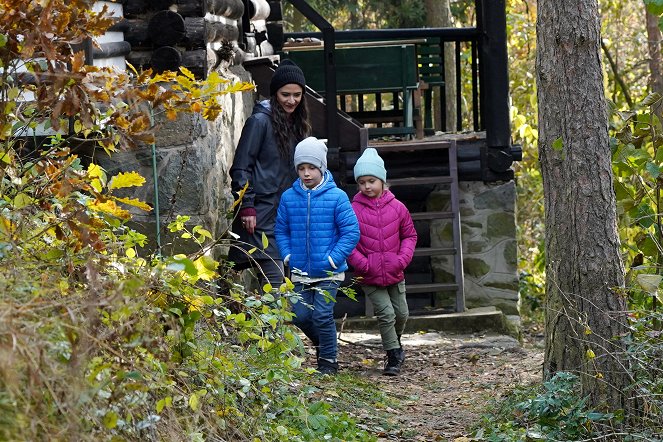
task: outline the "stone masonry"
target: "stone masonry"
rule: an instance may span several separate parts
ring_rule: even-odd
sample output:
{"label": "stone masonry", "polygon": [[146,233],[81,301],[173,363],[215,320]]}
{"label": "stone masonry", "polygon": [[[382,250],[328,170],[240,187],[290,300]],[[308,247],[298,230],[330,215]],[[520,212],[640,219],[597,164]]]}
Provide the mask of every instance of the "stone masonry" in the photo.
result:
{"label": "stone masonry", "polygon": [[[180,114],[176,121],[169,121],[159,115],[154,115],[157,126],[156,155],[161,232],[161,243],[165,252],[187,253],[195,247],[189,240],[183,241],[171,235],[166,226],[179,215],[191,216],[190,226],[200,224],[218,237],[225,231],[229,223],[226,214],[232,201],[228,172],[232,162],[235,147],[245,121],[251,113],[255,97],[254,91],[224,95],[222,116],[214,122],[205,121],[200,115]],[[127,193],[133,198],[138,198],[155,207],[152,150],[149,145],[134,150],[114,153],[110,158],[97,151],[95,161],[105,169],[109,177],[120,172],[137,171],[147,180],[140,189],[132,188]],[[134,209],[134,227],[149,236],[151,243],[150,249],[154,251],[156,235],[156,220],[154,211],[148,213]],[[231,81],[251,81],[248,73],[240,66],[231,68],[222,74]]]}
{"label": "stone masonry", "polygon": [[[463,257],[466,306],[470,308],[494,306],[507,315],[518,315],[518,281],[515,207],[516,193],[515,183],[511,181],[503,183],[459,182],[459,187]],[[450,220],[439,220],[431,224],[431,247],[448,246],[452,241],[452,226]],[[453,282],[453,256],[443,256],[431,258],[435,282]],[[437,211],[450,210],[450,195],[447,189],[433,191],[428,198],[427,211]],[[439,292],[436,300],[439,305],[452,305],[455,294]]]}

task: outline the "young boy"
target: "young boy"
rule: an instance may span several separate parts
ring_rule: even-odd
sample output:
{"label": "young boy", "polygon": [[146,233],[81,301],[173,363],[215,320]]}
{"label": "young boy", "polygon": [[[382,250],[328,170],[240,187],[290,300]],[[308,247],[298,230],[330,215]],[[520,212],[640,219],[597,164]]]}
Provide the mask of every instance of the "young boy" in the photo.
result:
{"label": "young boy", "polygon": [[338,372],[336,327],[333,312],[337,289],[344,279],[347,268],[346,259],[359,241],[359,228],[357,220],[347,195],[337,187],[327,167],[327,146],[315,137],[307,137],[295,147],[294,164],[299,177],[281,198],[277,213],[275,236],[284,263],[292,269],[292,281],[303,302],[293,303],[294,323],[311,340],[317,351],[318,373],[334,375]]}

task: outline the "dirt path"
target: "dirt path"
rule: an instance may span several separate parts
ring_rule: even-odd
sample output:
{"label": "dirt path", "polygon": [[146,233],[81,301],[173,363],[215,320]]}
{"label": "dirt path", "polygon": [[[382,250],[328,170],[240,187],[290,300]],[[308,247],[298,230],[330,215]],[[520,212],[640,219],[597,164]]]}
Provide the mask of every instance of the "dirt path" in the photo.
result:
{"label": "dirt path", "polygon": [[[491,398],[498,397],[505,391],[517,385],[526,385],[540,381],[543,357],[540,339],[524,343],[522,347],[513,337],[496,335],[458,335],[430,333],[403,336],[403,345],[406,351],[406,362],[400,377],[381,376],[384,355],[377,335],[351,333],[342,333],[340,343],[339,356],[342,368],[368,378],[391,396],[398,398],[402,405],[396,410],[389,410],[382,422],[376,423],[382,430],[379,441],[463,441],[470,433],[471,428],[479,421],[483,408]],[[358,411],[360,420],[370,419],[368,411]]]}

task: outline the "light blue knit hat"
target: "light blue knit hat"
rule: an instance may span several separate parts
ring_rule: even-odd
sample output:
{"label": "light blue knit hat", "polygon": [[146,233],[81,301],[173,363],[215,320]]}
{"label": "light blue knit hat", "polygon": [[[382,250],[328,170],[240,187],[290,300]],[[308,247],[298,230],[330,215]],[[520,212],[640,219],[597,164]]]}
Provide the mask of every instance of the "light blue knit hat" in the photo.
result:
{"label": "light blue knit hat", "polygon": [[327,146],[323,141],[311,136],[306,138],[298,143],[295,149],[294,158],[294,165],[296,170],[300,164],[306,163],[311,164],[319,169],[323,175],[327,169]]}
{"label": "light blue knit hat", "polygon": [[375,148],[366,148],[354,166],[354,175],[355,181],[362,176],[373,176],[385,182],[387,173],[385,168],[383,159],[379,155]]}

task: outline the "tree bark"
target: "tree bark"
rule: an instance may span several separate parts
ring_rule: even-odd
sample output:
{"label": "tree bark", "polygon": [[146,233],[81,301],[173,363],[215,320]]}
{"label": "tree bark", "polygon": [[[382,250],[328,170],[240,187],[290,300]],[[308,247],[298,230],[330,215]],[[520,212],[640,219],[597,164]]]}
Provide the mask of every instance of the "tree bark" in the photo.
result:
{"label": "tree bark", "polygon": [[[453,130],[456,126],[456,107],[455,103],[456,97],[455,66],[454,58],[455,58],[454,43],[445,43],[444,47],[445,71],[445,89],[446,125],[445,123],[446,130]],[[453,26],[449,0],[425,0],[426,20],[426,24],[430,27],[451,27]],[[444,130],[441,124],[441,112],[439,98],[433,101],[433,118],[435,130]],[[434,90],[434,94],[440,92]]]}
{"label": "tree bark", "polygon": [[627,371],[623,364],[623,347],[618,337],[626,333],[626,322],[623,267],[619,251],[615,197],[612,184],[611,155],[609,145],[607,112],[600,55],[600,23],[597,0],[539,0],[537,26],[537,72],[539,119],[539,152],[544,188],[546,235],[546,301],[544,375],[547,379],[561,370],[580,375],[582,394],[590,396],[590,406],[604,410],[625,409],[632,405],[625,388],[630,382]]}
{"label": "tree bark", "polygon": [[[653,15],[649,12],[645,10],[646,18],[646,25],[648,40],[649,63],[650,71],[650,90],[663,96],[663,78],[662,69],[661,40],[661,32],[658,26],[658,17]],[[663,104],[660,100],[655,106],[653,110],[660,119],[663,113]]]}

